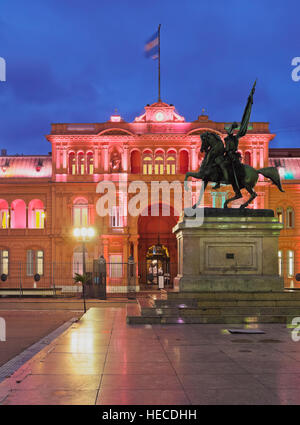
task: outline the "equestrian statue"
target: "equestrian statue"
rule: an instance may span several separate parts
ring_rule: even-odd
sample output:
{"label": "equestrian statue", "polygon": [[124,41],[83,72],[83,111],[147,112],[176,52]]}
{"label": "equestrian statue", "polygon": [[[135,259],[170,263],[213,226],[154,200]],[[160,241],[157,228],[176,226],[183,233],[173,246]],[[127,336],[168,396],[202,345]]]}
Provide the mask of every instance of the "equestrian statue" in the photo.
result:
{"label": "equestrian statue", "polygon": [[[248,200],[239,207],[244,209],[254,200],[257,195],[254,189],[260,174],[269,179],[276,185],[281,192],[285,192],[282,188],[279,174],[276,167],[270,167],[262,168],[257,170],[249,165],[241,163],[241,156],[238,151],[239,139],[244,136],[247,132],[253,101],[253,97],[255,90],[256,80],[249,95],[240,126],[235,122],[226,130],[228,135],[224,138],[225,145],[219,135],[213,132],[205,132],[200,135],[202,141],[201,150],[205,155],[198,172],[186,172],[184,183],[185,190],[188,190],[187,178],[191,177],[202,180],[203,182],[198,201],[192,208],[196,208],[200,203],[206,187],[209,182],[215,183],[214,189],[218,189],[221,184],[231,185],[235,194],[232,198],[227,199],[224,204],[224,208],[228,208],[228,204],[233,201],[242,198],[241,189],[245,189],[249,192],[250,196]],[[237,134],[233,131],[239,127]]]}

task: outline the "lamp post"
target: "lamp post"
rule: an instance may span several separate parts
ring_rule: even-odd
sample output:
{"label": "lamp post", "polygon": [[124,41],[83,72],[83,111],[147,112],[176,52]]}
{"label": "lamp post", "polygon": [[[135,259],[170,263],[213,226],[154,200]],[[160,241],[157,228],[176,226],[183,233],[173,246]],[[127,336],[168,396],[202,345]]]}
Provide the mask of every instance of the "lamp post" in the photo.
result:
{"label": "lamp post", "polygon": [[[77,239],[77,240],[82,242],[82,252],[83,257],[82,259],[83,275],[85,278],[86,274],[86,260],[85,256],[86,248],[86,242],[90,241],[95,235],[95,231],[94,228],[90,227],[82,227],[78,228],[74,228],[73,233],[73,234]],[[82,282],[82,287],[84,306],[84,312],[86,312],[85,288],[85,282]]]}

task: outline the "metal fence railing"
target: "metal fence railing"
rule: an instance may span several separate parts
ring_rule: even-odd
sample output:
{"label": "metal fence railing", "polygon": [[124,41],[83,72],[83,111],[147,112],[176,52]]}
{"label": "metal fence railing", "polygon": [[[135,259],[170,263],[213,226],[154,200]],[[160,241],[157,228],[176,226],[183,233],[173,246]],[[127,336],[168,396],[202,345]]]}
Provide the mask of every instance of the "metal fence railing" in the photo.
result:
{"label": "metal fence railing", "polygon": [[[80,297],[82,293],[82,282],[77,283],[74,281],[75,273],[83,275],[83,267],[82,263],[61,263],[57,262],[49,263],[33,263],[19,262],[10,262],[6,264],[2,264],[2,269],[0,272],[0,296],[29,296],[33,295],[44,296],[76,296]],[[129,294],[134,294],[139,289],[138,286],[136,266],[135,262],[119,263],[106,263],[104,259],[104,264],[100,265],[99,260],[86,261],[85,268],[86,269],[87,281],[85,285],[86,291],[86,296],[94,296],[98,297],[108,294],[118,294],[126,296]]]}
{"label": "metal fence railing", "polygon": [[[85,266],[87,278],[86,291],[86,296],[99,298],[107,296],[114,296],[134,297],[137,292],[147,290],[172,289],[174,279],[177,275],[177,264],[169,262],[156,262],[152,260],[136,263],[130,259],[126,262],[106,262],[102,257],[103,263],[99,260],[87,260]],[[50,263],[44,262],[27,263],[22,261],[5,263],[2,261],[0,273],[0,296],[31,296],[36,295],[41,296],[82,297],[82,284],[74,281],[75,273],[83,274],[83,264],[72,262],[66,263],[54,262]],[[300,264],[294,252],[284,252],[282,260],[278,259],[278,268],[284,278],[284,288],[300,289]]]}

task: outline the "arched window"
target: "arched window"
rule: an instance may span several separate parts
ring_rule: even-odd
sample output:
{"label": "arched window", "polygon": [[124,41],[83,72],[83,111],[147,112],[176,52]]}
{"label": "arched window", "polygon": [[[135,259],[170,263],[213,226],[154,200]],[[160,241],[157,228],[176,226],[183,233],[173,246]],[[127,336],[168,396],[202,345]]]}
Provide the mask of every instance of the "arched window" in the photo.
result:
{"label": "arched window", "polygon": [[87,155],[87,170],[88,174],[92,175],[94,172],[94,156],[92,152],[88,152]]}
{"label": "arched window", "polygon": [[288,277],[293,277],[294,275],[294,251],[292,250],[288,250],[287,253],[287,267]]}
{"label": "arched window", "polygon": [[9,227],[9,213],[8,204],[6,200],[0,199],[0,228],[5,229]]}
{"label": "arched window", "polygon": [[251,153],[248,151],[246,151],[244,157],[244,163],[248,165],[251,165]]}
{"label": "arched window", "polygon": [[143,174],[146,175],[151,175],[152,173],[152,155],[148,153],[145,153],[143,159]]}
{"label": "arched window", "polygon": [[141,165],[141,155],[139,151],[137,150],[135,150],[131,152],[131,173],[134,174],[138,174],[140,173]]}
{"label": "arched window", "polygon": [[282,276],[283,272],[283,252],[284,251],[280,250],[278,252],[278,272],[279,276]]}
{"label": "arched window", "polygon": [[73,225],[76,227],[80,227],[89,225],[88,208],[88,203],[86,199],[84,198],[79,198],[74,202],[73,209]]}
{"label": "arched window", "polygon": [[283,209],[282,207],[278,207],[276,210],[276,213],[279,223],[282,223],[283,225],[284,220],[283,213]]}
{"label": "arched window", "polygon": [[160,175],[164,174],[164,159],[163,155],[164,155],[162,151],[157,151],[156,154],[154,164],[154,172],[156,175]]}
{"label": "arched window", "polygon": [[174,152],[169,152],[167,155],[166,166],[166,170],[168,175],[172,174],[172,175],[176,174],[176,153]]}
{"label": "arched window", "polygon": [[26,228],[26,205],[23,199],[17,199],[12,202],[11,207],[11,228]]}
{"label": "arched window", "polygon": [[78,174],[83,175],[85,174],[85,161],[84,154],[83,152],[79,152],[77,157],[78,165]]}
{"label": "arched window", "polygon": [[45,213],[44,206],[42,201],[38,199],[33,199],[35,200],[30,201],[28,207],[28,227],[30,228],[43,229],[44,227],[45,217]]}
{"label": "arched window", "polygon": [[286,211],[286,228],[290,228],[288,229],[294,228],[294,211],[292,207],[288,207]]}
{"label": "arched window", "polygon": [[70,152],[69,157],[69,174],[75,175],[76,173],[76,157],[74,152]]}
{"label": "arched window", "polygon": [[187,151],[186,150],[182,150],[180,153],[180,158],[179,156],[180,162],[180,173],[182,174],[186,174],[187,171],[188,173],[189,163],[189,155]]}

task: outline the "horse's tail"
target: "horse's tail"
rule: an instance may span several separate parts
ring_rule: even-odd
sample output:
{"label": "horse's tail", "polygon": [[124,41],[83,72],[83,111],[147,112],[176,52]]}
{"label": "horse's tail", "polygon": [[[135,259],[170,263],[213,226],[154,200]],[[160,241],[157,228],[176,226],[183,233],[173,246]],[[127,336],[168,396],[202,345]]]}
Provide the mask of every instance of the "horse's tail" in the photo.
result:
{"label": "horse's tail", "polygon": [[265,167],[267,168],[262,168],[257,170],[258,173],[263,175],[265,177],[270,179],[278,188],[281,192],[285,192],[284,191],[281,184],[280,177],[279,173],[276,167]]}

